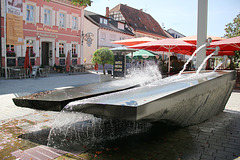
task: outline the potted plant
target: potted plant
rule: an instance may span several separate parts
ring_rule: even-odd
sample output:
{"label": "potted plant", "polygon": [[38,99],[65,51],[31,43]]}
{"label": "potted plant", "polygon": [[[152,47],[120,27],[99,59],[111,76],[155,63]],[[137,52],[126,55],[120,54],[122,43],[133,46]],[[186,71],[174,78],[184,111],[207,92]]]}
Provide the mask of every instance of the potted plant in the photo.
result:
{"label": "potted plant", "polygon": [[65,54],[64,53],[60,53],[59,56],[60,57],[65,57]]}
{"label": "potted plant", "polygon": [[31,52],[30,55],[30,57],[35,57],[36,53],[35,52]]}
{"label": "potted plant", "polygon": [[105,64],[113,64],[114,62],[114,57],[113,52],[108,48],[105,47],[101,48],[95,51],[93,55],[92,62],[94,64],[101,64],[103,67],[103,75],[100,75],[100,80],[101,82],[111,80],[111,75],[106,75],[105,68]]}
{"label": "potted plant", "polygon": [[13,51],[7,51],[7,57],[15,57],[16,55],[17,54]]}
{"label": "potted plant", "polygon": [[72,57],[77,57],[77,55],[78,54],[74,53],[73,52]]}

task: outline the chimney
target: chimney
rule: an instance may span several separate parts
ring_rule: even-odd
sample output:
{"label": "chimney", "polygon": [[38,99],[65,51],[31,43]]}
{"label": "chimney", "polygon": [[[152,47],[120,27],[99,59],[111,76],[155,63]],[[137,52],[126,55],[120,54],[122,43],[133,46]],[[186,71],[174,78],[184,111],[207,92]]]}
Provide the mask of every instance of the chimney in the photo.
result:
{"label": "chimney", "polygon": [[104,16],[109,17],[109,7],[106,7],[106,15]]}

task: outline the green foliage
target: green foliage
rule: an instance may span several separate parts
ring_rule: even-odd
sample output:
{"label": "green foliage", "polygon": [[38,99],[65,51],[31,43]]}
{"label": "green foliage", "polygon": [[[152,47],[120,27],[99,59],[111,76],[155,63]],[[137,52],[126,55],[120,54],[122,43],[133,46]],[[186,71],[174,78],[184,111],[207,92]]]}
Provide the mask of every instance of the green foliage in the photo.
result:
{"label": "green foliage", "polygon": [[102,64],[103,66],[103,72],[105,75],[105,64],[113,64],[114,62],[114,57],[113,52],[108,48],[104,47],[102,48],[101,48],[95,51],[93,55],[92,62],[94,65],[95,63]]}
{"label": "green foliage", "polygon": [[90,0],[72,0],[72,4],[76,5],[80,4],[82,6],[91,6],[92,1]]}
{"label": "green foliage", "polygon": [[[225,29],[226,33],[224,36],[224,37],[229,38],[240,36],[240,13],[239,13],[236,18],[234,18],[232,23],[229,23],[227,24]],[[235,62],[235,63],[239,61],[238,60],[240,57],[240,51],[235,51],[235,56],[229,56],[229,57],[231,61],[230,68],[233,69],[234,64],[233,62]]]}
{"label": "green foliage", "polygon": [[[91,6],[92,1],[90,0],[71,0],[71,3],[75,5],[85,6],[88,7],[86,6]],[[43,0],[48,2],[52,0]]]}
{"label": "green foliage", "polygon": [[232,23],[229,23],[227,24],[225,29],[226,33],[224,36],[224,37],[228,38],[237,37],[235,36],[240,36],[240,28],[239,30],[240,26],[240,13],[239,13],[236,18],[234,18]]}

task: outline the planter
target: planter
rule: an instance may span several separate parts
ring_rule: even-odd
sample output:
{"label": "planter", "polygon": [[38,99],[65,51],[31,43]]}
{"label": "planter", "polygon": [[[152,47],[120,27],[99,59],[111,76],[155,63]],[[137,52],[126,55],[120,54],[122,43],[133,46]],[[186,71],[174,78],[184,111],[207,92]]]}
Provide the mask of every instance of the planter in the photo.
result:
{"label": "planter", "polygon": [[99,79],[100,82],[104,82],[111,81],[112,80],[111,75],[107,74],[106,75],[102,74],[100,74]]}

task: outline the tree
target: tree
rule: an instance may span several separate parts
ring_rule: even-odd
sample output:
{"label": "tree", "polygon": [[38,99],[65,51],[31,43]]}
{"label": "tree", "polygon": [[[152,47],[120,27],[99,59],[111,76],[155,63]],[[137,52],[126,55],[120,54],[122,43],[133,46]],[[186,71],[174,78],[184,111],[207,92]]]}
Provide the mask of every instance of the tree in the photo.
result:
{"label": "tree", "polygon": [[239,13],[236,18],[234,18],[232,23],[229,23],[227,24],[225,29],[226,33],[224,36],[224,37],[228,38],[237,37],[235,36],[240,36],[240,13]]}
{"label": "tree", "polygon": [[105,72],[105,64],[113,64],[114,60],[114,57],[113,52],[108,48],[105,47],[101,48],[95,51],[93,55],[92,62],[93,64],[97,63],[102,65],[103,67],[103,74],[107,74]]}
{"label": "tree", "polygon": [[[85,6],[88,7],[86,6],[91,6],[92,1],[90,0],[71,0],[71,3],[75,5]],[[52,0],[46,0],[44,1],[48,1],[48,2]]]}
{"label": "tree", "polygon": [[[240,36],[240,13],[239,13],[236,18],[234,18],[232,23],[229,23],[227,24],[225,29],[226,33],[224,36],[224,37],[229,38]],[[235,64],[238,63],[238,59],[240,58],[240,51],[235,51],[235,56],[229,56],[230,62],[231,60],[230,65],[230,69],[235,69]]]}
{"label": "tree", "polygon": [[91,6],[92,1],[90,0],[72,0],[72,3],[75,5],[80,4],[82,6]]}

